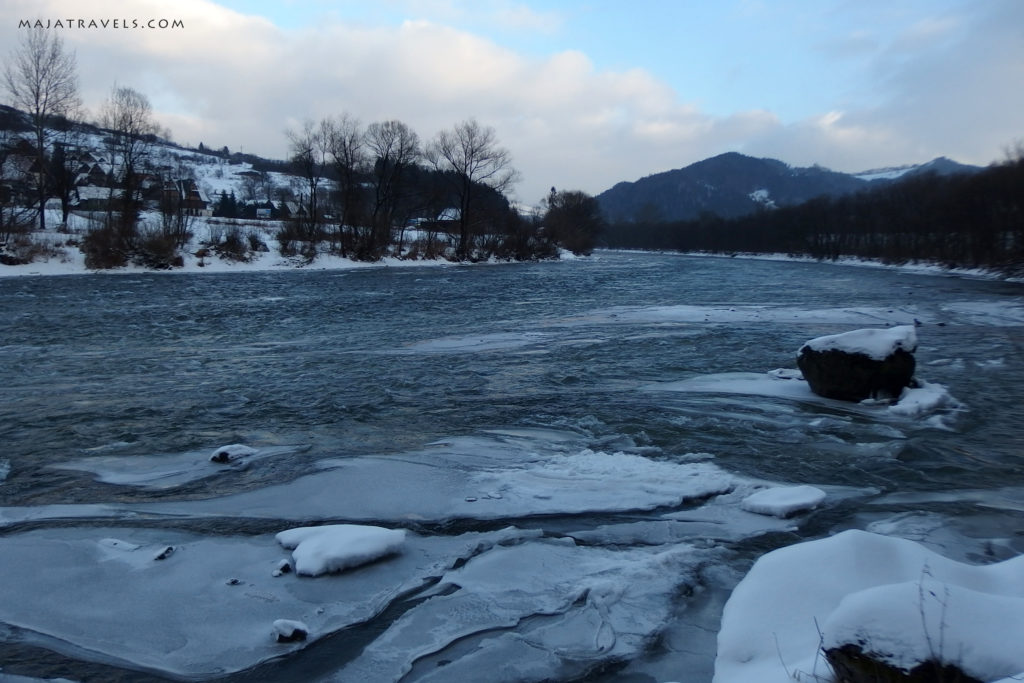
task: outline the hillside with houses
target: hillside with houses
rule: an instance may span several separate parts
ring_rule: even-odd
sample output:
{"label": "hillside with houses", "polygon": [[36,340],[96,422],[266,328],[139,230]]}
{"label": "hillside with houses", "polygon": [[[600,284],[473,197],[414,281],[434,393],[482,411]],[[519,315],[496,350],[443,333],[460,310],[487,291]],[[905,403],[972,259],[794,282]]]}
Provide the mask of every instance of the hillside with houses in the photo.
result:
{"label": "hillside with houses", "polygon": [[[514,207],[504,193],[509,186],[496,187],[461,175],[457,168],[428,163],[425,149],[418,144],[401,159],[379,144],[393,130],[405,135],[411,131],[399,122],[376,123],[357,133],[366,139],[349,138],[360,154],[344,168],[327,144],[332,132],[328,122],[291,140],[292,157],[276,161],[220,148],[180,146],[156,127],[131,132],[57,117],[47,122],[44,155],[39,155],[29,115],[5,106],[0,111],[0,266],[37,266],[51,260],[80,264],[83,270],[97,270],[131,266],[160,269],[208,266],[217,261],[243,265],[273,258],[286,265],[311,265],[328,257],[371,263],[385,259],[467,261],[555,258],[566,250],[584,254],[591,249],[601,221],[595,200],[585,197],[593,226],[585,236],[573,228],[579,221],[564,214],[580,211],[578,193],[554,193],[542,212]],[[469,131],[492,133],[472,121],[463,124]]]}

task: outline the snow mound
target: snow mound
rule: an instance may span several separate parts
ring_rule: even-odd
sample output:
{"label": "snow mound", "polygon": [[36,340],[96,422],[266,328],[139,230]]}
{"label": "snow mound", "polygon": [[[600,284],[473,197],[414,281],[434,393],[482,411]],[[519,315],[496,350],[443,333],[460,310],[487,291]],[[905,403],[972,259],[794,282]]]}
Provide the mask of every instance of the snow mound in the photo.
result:
{"label": "snow mound", "polygon": [[895,415],[914,418],[930,414],[944,408],[962,409],[961,404],[952,397],[943,385],[918,380],[918,387],[904,389],[901,395],[896,403],[888,407],[888,412]]}
{"label": "snow mound", "polygon": [[[762,556],[734,590],[725,607],[719,634],[714,683],[791,683],[792,679],[832,681],[820,650],[822,627],[825,644],[837,643],[851,634],[864,641],[866,651],[888,653],[900,667],[909,664],[913,658],[932,653],[985,681],[1024,672],[1024,651],[1018,646],[1024,637],[1024,555],[992,565],[974,566],[951,560],[914,542],[851,529],[828,538],[785,547]],[[994,603],[1005,603],[1007,608],[997,608]]]}
{"label": "snow mound", "polygon": [[956,665],[969,675],[984,681],[1015,674],[1024,670],[1024,657],[1021,653],[1020,639],[1024,632],[1024,598],[979,591],[957,585],[926,579],[876,587],[848,595],[823,625],[825,650],[851,643],[861,643],[863,649],[891,666],[908,671],[922,662],[938,658],[942,663]]}
{"label": "snow mound", "polygon": [[800,352],[805,348],[818,352],[837,350],[852,354],[857,353],[865,355],[875,360],[883,360],[899,349],[912,353],[917,349],[916,329],[912,324],[881,329],[860,329],[838,334],[819,337],[808,341],[801,347]]}
{"label": "snow mound", "polygon": [[807,485],[776,487],[755,492],[742,500],[740,507],[748,512],[784,518],[800,512],[810,510],[816,507],[826,499],[826,493],[819,488]]}
{"label": "snow mound", "polygon": [[405,531],[401,529],[391,530],[380,527],[344,524],[290,529],[277,534],[276,539],[285,548],[292,549],[296,572],[300,575],[312,576],[341,571],[345,569],[359,566],[399,551],[405,540]]}

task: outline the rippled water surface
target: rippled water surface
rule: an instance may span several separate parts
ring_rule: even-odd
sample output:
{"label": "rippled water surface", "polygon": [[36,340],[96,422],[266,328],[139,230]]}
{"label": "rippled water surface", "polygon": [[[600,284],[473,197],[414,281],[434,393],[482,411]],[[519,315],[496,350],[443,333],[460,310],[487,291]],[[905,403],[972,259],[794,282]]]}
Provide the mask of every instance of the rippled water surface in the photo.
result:
{"label": "rippled water surface", "polygon": [[[194,275],[142,274],[0,279],[0,351],[4,365],[0,399],[0,499],[10,543],[70,526],[119,525],[141,510],[175,513],[142,525],[215,537],[252,537],[279,530],[289,522],[384,521],[397,525],[387,493],[401,488],[406,499],[418,495],[402,473],[378,477],[360,509],[339,507],[334,513],[246,512],[256,496],[317,472],[373,456],[391,462],[429,458],[430,449],[451,447],[451,468],[473,468],[475,452],[503,443],[503,458],[544,460],[550,454],[628,456],[658,463],[707,462],[744,481],[811,484],[827,489],[830,504],[772,531],[711,534],[668,526],[695,503],[558,509],[558,489],[551,507],[465,506],[454,514],[408,516],[403,525],[428,540],[513,527],[596,550],[643,552],[684,541],[707,553],[692,579],[665,598],[667,613],[629,653],[552,671],[566,679],[710,681],[716,622],[728,591],[754,558],[768,549],[849,527],[872,528],[925,541],[960,559],[988,561],[1024,551],[1021,405],[1024,400],[1024,285],[831,265],[603,252],[591,258],[559,263]],[[916,415],[816,399],[786,390],[768,371],[795,367],[795,351],[811,337],[865,327],[916,323],[918,378],[945,388],[945,401]],[[413,614],[414,606],[386,600],[367,628],[349,627],[283,659],[232,675],[296,681],[320,677],[352,680],[381,630]],[[0,638],[0,656],[14,672],[97,680],[168,675],[119,656],[91,656],[31,635],[43,627],[10,621],[14,630]],[[425,680],[480,646],[465,631],[399,669],[406,680]],[[193,476],[218,445],[244,443],[262,453],[244,466]],[[631,469],[614,465],[599,486],[629,496]],[[222,500],[245,502],[197,515],[195,506]],[[117,514],[74,511],[70,505],[117,507]],[[526,618],[504,628],[533,634]]]}

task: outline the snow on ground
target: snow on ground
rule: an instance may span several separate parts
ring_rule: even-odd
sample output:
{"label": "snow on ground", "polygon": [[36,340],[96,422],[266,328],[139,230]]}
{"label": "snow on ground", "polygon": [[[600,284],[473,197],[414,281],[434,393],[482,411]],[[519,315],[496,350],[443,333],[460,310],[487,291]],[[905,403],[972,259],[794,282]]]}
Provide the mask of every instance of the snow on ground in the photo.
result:
{"label": "snow on ground", "polygon": [[914,262],[899,264],[891,264],[876,260],[847,256],[825,260],[814,257],[781,253],[728,253],[680,252],[679,256],[713,258],[737,258],[755,260],[815,263],[826,263],[834,265],[875,268],[911,273],[945,275],[977,279],[991,279],[1016,281],[1020,278],[1008,278],[1005,273],[978,268],[950,268],[941,264],[925,262]]}
{"label": "snow on ground", "polygon": [[343,524],[295,528],[278,533],[275,538],[284,548],[291,549],[296,571],[299,575],[314,576],[337,572],[365,564],[400,551],[405,539],[405,531],[401,529],[386,529],[381,527]]}
{"label": "snow on ground", "polygon": [[824,336],[809,340],[801,347],[800,352],[805,348],[818,352],[839,351],[851,354],[862,354],[880,362],[900,349],[913,354],[917,347],[916,328],[912,325],[903,325],[884,329],[876,328],[860,329],[833,335]]}
{"label": "snow on ground", "polygon": [[[182,251],[183,265],[166,271],[158,271],[135,265],[100,271],[90,271],[85,266],[85,258],[78,245],[83,235],[91,229],[92,223],[86,216],[71,214],[68,223],[68,232],[31,233],[32,239],[53,245],[56,254],[31,263],[12,266],[0,265],[0,277],[81,274],[100,272],[111,274],[166,273],[217,273],[299,269],[308,270],[340,270],[373,267],[424,266],[449,266],[454,264],[446,260],[406,260],[390,257],[374,262],[355,261],[331,253],[319,253],[311,263],[300,257],[285,257],[280,254],[276,234],[281,225],[280,221],[264,221],[202,217],[195,217],[191,230],[194,235],[193,239]],[[267,245],[268,251],[251,253],[248,262],[220,258],[216,255],[196,256],[203,243],[231,228],[237,229],[243,234],[254,233]],[[160,226],[161,218],[158,213],[148,211],[140,220],[143,228]],[[48,225],[57,226],[60,222],[60,211],[48,211]]]}
{"label": "snow on ground", "polygon": [[785,518],[800,512],[814,509],[826,499],[826,493],[819,488],[807,485],[792,486],[767,488],[756,492],[744,498],[741,504],[742,509],[755,513]]}
{"label": "snow on ground", "polygon": [[949,559],[910,541],[852,529],[824,539],[784,547],[761,557],[733,592],[723,611],[714,683],[787,683],[797,676],[811,680],[832,681],[831,675],[818,647],[822,641],[828,647],[853,638],[897,666],[906,667],[933,655],[985,681],[1024,673],[1024,651],[1018,645],[1024,638],[1024,555],[992,565],[972,566]]}

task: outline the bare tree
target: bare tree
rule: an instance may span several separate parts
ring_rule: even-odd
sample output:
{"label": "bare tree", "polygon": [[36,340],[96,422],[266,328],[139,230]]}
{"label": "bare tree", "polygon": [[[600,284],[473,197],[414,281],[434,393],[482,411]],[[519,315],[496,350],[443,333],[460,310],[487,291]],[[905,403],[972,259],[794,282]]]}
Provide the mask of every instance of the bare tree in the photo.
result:
{"label": "bare tree", "polygon": [[41,28],[35,28],[28,31],[5,65],[3,83],[11,98],[13,106],[28,113],[33,128],[37,158],[34,176],[39,204],[39,230],[45,230],[46,172],[47,122],[54,117],[65,116],[76,110],[79,104],[75,53],[65,51],[61,38],[54,32],[49,32]]}
{"label": "bare tree", "polygon": [[115,86],[102,107],[100,120],[101,126],[107,130],[107,149],[109,156],[110,174],[121,193],[120,198],[114,201],[114,187],[111,187],[107,221],[112,221],[114,206],[119,209],[116,226],[125,248],[131,248],[142,205],[142,184],[146,163],[153,143],[161,129],[154,120],[150,103],[146,96],[130,87]]}
{"label": "bare tree", "polygon": [[415,164],[421,155],[419,136],[407,125],[395,119],[371,124],[366,130],[366,146],[374,161],[374,200],[371,218],[373,229],[371,251],[376,255],[390,240],[390,234],[395,220],[404,218],[399,213],[405,190],[405,176],[409,167]]}
{"label": "bare tree", "polygon": [[310,240],[316,239],[318,221],[320,217],[319,196],[321,174],[326,163],[327,147],[327,127],[325,122],[317,123],[307,119],[300,131],[287,130],[286,134],[289,142],[290,158],[295,169],[305,181],[308,188],[308,195],[306,205],[305,236]]}
{"label": "bare tree", "polygon": [[363,220],[362,209],[362,191],[361,180],[367,170],[367,157],[364,133],[358,120],[346,113],[334,119],[325,120],[327,149],[333,171],[337,181],[339,200],[339,231],[341,235],[342,255],[345,255],[345,231]]}
{"label": "bare tree", "polygon": [[485,185],[502,194],[509,190],[519,180],[519,173],[512,167],[511,156],[508,150],[498,145],[495,130],[491,127],[481,127],[475,120],[470,119],[438,134],[426,149],[426,158],[437,171],[448,174],[452,182],[452,190],[459,203],[459,239],[456,252],[458,259],[468,258],[471,229],[477,220],[475,184]]}

